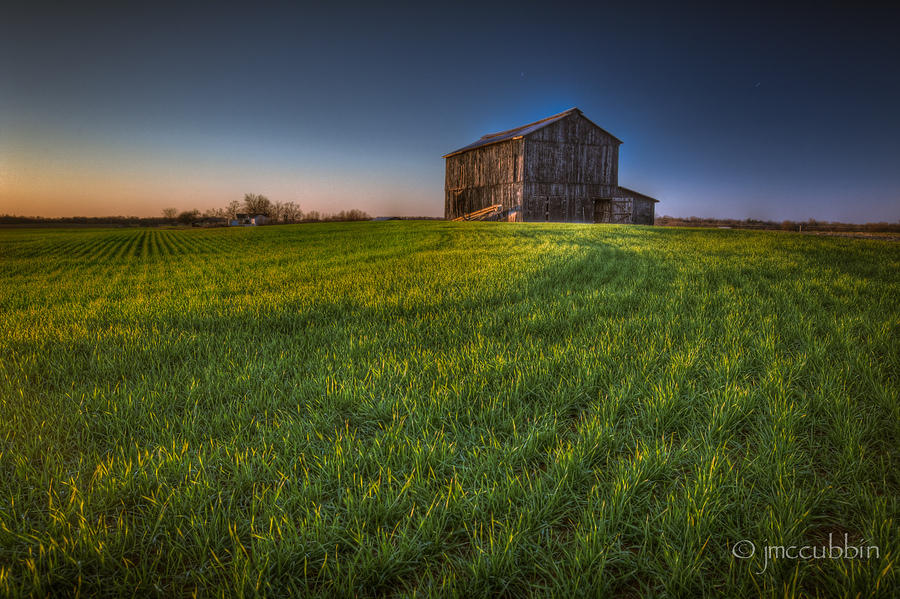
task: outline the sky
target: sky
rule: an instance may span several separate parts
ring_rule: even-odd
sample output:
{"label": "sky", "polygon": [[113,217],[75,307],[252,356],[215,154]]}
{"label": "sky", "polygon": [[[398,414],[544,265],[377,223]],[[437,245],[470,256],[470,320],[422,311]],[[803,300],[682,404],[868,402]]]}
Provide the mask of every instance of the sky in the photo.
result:
{"label": "sky", "polygon": [[375,215],[443,215],[444,154],[489,133],[511,128],[575,107],[621,140],[619,183],[659,199],[657,215],[868,222],[900,220],[900,41],[894,30],[898,15],[872,5],[735,4],[555,3],[271,3],[44,3],[39,1],[6,5],[0,14],[0,214],[52,216],[159,215],[164,207],[207,210],[254,192],[323,212],[357,208]]}

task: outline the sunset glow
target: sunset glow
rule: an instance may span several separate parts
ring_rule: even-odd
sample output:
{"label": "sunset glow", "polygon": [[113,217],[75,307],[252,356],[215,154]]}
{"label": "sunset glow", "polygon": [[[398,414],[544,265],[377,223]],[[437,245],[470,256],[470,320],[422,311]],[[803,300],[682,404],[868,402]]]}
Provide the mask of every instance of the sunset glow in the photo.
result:
{"label": "sunset glow", "polygon": [[[898,43],[876,12],[819,15],[815,27],[801,11],[772,16],[731,10],[677,16],[690,27],[671,28],[667,10],[616,12],[580,8],[577,21],[559,12],[525,8],[512,15],[498,7],[438,14],[418,7],[415,28],[373,7],[358,7],[341,15],[342,31],[335,31],[333,10],[307,8],[249,15],[221,5],[214,13],[186,8],[173,15],[152,8],[57,6],[51,13],[22,5],[8,10],[0,29],[0,213],[27,215],[157,215],[164,206],[205,210],[254,192],[322,211],[359,207],[373,214],[440,215],[443,209],[443,154],[488,131],[500,131],[577,105],[626,142],[622,155],[620,178],[660,199],[659,214],[782,219],[897,220],[900,216],[900,185],[895,168],[900,159],[900,83],[892,58]],[[604,36],[594,34],[603,21]]]}

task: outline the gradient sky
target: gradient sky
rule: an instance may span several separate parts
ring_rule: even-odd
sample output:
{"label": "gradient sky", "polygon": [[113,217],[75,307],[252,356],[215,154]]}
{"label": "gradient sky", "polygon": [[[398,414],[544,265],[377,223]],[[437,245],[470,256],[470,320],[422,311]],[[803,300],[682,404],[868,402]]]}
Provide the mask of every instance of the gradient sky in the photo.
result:
{"label": "gradient sky", "polygon": [[896,31],[897,15],[875,7],[767,6],[686,8],[683,2],[659,6],[631,2],[588,5],[505,3],[282,5],[101,4],[21,2],[0,11],[0,212],[27,215],[159,215],[163,207],[210,209],[253,192],[321,211],[360,208],[373,214],[443,215],[443,155],[487,133],[514,127],[574,107],[621,139],[619,183],[658,198],[657,215],[862,221],[900,221],[900,43]]}

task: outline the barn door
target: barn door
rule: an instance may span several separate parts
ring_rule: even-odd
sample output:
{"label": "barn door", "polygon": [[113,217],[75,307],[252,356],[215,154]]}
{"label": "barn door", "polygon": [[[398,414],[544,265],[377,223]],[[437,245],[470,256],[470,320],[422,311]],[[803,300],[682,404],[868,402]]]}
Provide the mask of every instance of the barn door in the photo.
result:
{"label": "barn door", "polygon": [[609,222],[620,224],[629,224],[632,222],[633,206],[633,200],[630,198],[622,198],[620,199],[614,199],[610,204],[611,213]]}
{"label": "barn door", "polygon": [[606,223],[611,222],[611,200],[607,198],[594,199],[594,223]]}

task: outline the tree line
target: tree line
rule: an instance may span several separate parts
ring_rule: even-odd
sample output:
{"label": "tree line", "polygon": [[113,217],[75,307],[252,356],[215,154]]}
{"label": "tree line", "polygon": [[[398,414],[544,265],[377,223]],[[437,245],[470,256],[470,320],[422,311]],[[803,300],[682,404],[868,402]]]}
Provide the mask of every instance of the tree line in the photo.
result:
{"label": "tree line", "polygon": [[263,194],[246,193],[242,201],[232,200],[224,208],[214,208],[201,212],[195,209],[179,211],[175,208],[165,208],[162,212],[163,219],[168,222],[190,225],[206,220],[223,220],[230,221],[236,219],[238,214],[259,215],[265,215],[269,223],[282,223],[371,220],[371,215],[359,209],[343,210],[333,214],[321,213],[315,210],[304,212],[297,203],[292,201],[282,202],[273,202]]}
{"label": "tree line", "polygon": [[676,217],[665,215],[655,218],[654,224],[658,226],[687,227],[709,227],[792,231],[823,232],[900,232],[900,223],[879,222],[859,223],[848,223],[832,221],[821,221],[811,218],[805,221],[773,221],[754,219],[722,219],[698,217],[694,216],[686,217]]}
{"label": "tree line", "polygon": [[262,194],[245,194],[243,201],[233,200],[223,208],[210,209],[203,212],[193,209],[180,211],[175,208],[164,208],[160,217],[143,217],[116,215],[96,217],[76,216],[52,217],[28,216],[20,216],[12,214],[0,214],[0,225],[7,226],[94,226],[111,225],[127,227],[134,226],[159,226],[175,224],[193,225],[212,220],[209,224],[224,224],[236,218],[236,214],[265,215],[270,223],[284,223],[371,220],[371,216],[364,211],[356,209],[342,210],[336,213],[322,213],[316,210],[304,212],[296,202],[273,202]]}

